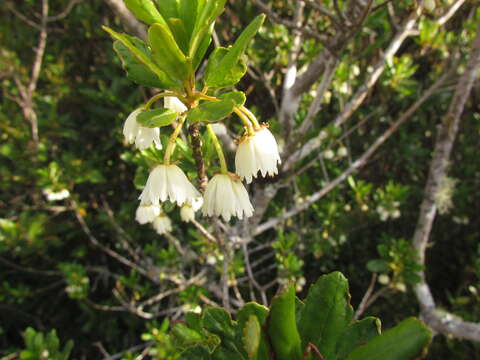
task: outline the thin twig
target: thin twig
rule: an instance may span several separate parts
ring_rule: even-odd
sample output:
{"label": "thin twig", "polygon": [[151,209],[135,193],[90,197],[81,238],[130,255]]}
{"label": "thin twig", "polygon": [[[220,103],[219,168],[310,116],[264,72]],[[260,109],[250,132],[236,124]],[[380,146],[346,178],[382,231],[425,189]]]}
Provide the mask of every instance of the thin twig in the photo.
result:
{"label": "thin twig", "polygon": [[292,208],[279,217],[273,218],[256,227],[252,235],[256,236],[269,229],[275,226],[281,222],[306,210],[315,202],[327,194],[346,179],[351,174],[365,165],[369,159],[383,143],[393,135],[403,123],[410,119],[419,107],[443,84],[450,75],[450,71],[448,71],[433,84],[410,108],[379,137],[375,140],[373,144],[354,162],[336,178],[327,184],[320,190],[307,197],[304,202]]}
{"label": "thin twig", "polygon": [[368,301],[371,296],[375,286],[377,278],[377,274],[376,273],[372,273],[370,283],[356,311],[354,316],[354,320],[358,320],[359,318],[363,313],[366,309],[366,305]]}

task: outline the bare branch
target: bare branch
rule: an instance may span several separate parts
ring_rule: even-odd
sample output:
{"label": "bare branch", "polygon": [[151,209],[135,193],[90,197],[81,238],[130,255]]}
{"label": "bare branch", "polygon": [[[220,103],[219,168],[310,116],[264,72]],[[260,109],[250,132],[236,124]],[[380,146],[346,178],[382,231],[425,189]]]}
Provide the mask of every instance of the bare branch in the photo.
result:
{"label": "bare branch", "polygon": [[252,234],[256,236],[280,223],[285,220],[302,212],[309,208],[312,204],[327,194],[346,179],[349,175],[356,171],[365,165],[370,158],[383,143],[394,134],[397,129],[413,115],[416,111],[447,79],[450,74],[449,72],[441,77],[427,90],[423,94],[408,110],[379,137],[376,140],[368,149],[341,174],[336,178],[327,184],[320,190],[307,197],[304,202],[292,208],[279,217],[273,218],[258,226]]}
{"label": "bare branch", "polygon": [[450,19],[459,9],[465,2],[467,0],[457,0],[456,2],[451,5],[451,6],[444,15],[437,20],[437,23],[441,26],[445,25]]}
{"label": "bare branch", "polygon": [[143,40],[146,40],[146,27],[134,17],[132,13],[127,8],[122,0],[104,0],[112,9],[121,20],[127,29]]}
{"label": "bare branch", "polygon": [[[413,245],[418,254],[420,265],[425,265],[425,254],[436,213],[437,207],[435,197],[440,188],[441,184],[447,175],[448,165],[464,108],[471,91],[480,63],[480,23],[477,28],[477,33],[472,48],[471,54],[465,70],[457,85],[449,110],[439,127],[435,147],[418,219],[413,239]],[[419,273],[422,280],[414,289],[421,308],[421,314],[426,323],[435,330],[443,334],[476,341],[480,341],[480,324],[466,322],[447,313],[440,315],[436,307],[435,302],[425,278],[425,273],[422,269]]]}
{"label": "bare branch", "polygon": [[61,20],[68,16],[69,14],[72,10],[74,6],[84,0],[70,0],[66,7],[62,12],[55,16],[49,17],[47,17],[47,21],[50,22]]}

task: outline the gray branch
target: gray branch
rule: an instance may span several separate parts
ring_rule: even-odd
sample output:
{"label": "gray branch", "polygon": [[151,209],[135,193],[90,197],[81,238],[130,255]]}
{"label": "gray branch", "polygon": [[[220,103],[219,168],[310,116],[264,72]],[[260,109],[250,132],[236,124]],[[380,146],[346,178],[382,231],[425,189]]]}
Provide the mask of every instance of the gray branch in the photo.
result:
{"label": "gray branch", "polygon": [[128,31],[134,33],[138,37],[144,40],[146,39],[146,28],[144,24],[137,20],[127,8],[122,0],[105,0],[106,3],[111,7],[114,12],[120,19],[123,24],[124,24]]}
{"label": "gray branch", "polygon": [[[435,147],[418,219],[413,239],[413,245],[418,254],[420,264],[425,266],[425,254],[437,209],[435,197],[440,188],[442,182],[447,175],[448,166],[453,146],[459,127],[461,118],[467,99],[470,94],[480,63],[480,25],[477,26],[477,33],[472,48],[471,56],[464,72],[458,83],[451,103],[448,112],[439,126]],[[414,289],[421,308],[421,315],[428,325],[436,331],[443,334],[476,341],[480,341],[480,324],[466,322],[453,315],[446,313],[439,313],[429,287],[425,279],[425,273],[422,269],[419,273],[422,280]]]}

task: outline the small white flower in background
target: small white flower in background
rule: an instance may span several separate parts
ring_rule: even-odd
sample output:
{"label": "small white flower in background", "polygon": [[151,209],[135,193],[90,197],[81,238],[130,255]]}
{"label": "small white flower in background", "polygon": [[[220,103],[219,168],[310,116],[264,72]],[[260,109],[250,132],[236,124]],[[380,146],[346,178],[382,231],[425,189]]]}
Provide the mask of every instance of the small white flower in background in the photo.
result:
{"label": "small white flower in background", "polygon": [[163,213],[160,214],[160,215],[156,217],[153,221],[153,226],[156,232],[161,235],[172,231],[172,223],[169,217]]}
{"label": "small white flower in background", "polygon": [[66,189],[65,189],[55,192],[50,189],[47,188],[42,190],[43,193],[46,197],[48,201],[57,201],[65,199],[69,197],[70,196],[70,192]]}
{"label": "small white flower in background", "polygon": [[390,283],[390,278],[389,276],[385,274],[381,274],[378,278],[378,282],[383,285],[386,285]]}
{"label": "small white flower in background", "polygon": [[199,210],[202,207],[203,203],[203,198],[199,197],[199,198],[194,199],[190,202],[186,202],[186,203],[182,205],[180,212],[181,219],[185,222],[189,222],[195,219],[195,212]]}
{"label": "small white flower in background", "polygon": [[326,159],[333,159],[335,155],[333,151],[330,149],[327,150],[323,152],[323,157]]}
{"label": "small white flower in background", "polygon": [[153,169],[150,173],[145,187],[139,198],[142,205],[158,204],[167,200],[175,202],[180,206],[187,202],[191,202],[195,199],[201,197],[201,195],[190,182],[182,170],[176,165],[171,164],[169,165],[159,165]]}
{"label": "small white flower in background", "polygon": [[164,100],[164,107],[169,109],[178,113],[182,113],[188,110],[187,108],[178,98],[174,97],[165,97]]}
{"label": "small white flower in background", "polygon": [[338,149],[337,154],[340,157],[344,157],[348,155],[348,151],[346,147],[343,146]]}
{"label": "small white flower in background", "polygon": [[128,143],[133,144],[134,142],[137,149],[144,150],[151,146],[152,142],[154,142],[156,148],[160,150],[162,147],[159,135],[160,135],[160,128],[148,128],[140,125],[137,121],[137,117],[143,110],[140,108],[133,111],[127,118],[125,122],[123,130],[123,134]]}
{"label": "small white flower in background", "polygon": [[271,132],[264,126],[253,135],[245,135],[240,141],[236,153],[235,160],[236,172],[242,180],[246,179],[247,184],[252,182],[252,177],[256,177],[259,171],[264,178],[267,174],[271,176],[278,174],[277,164],[281,164],[277,143]]}
{"label": "small white flower in background", "polygon": [[222,216],[225,221],[229,221],[232,216],[237,216],[240,220],[244,216],[249,217],[253,215],[253,207],[250,202],[248,193],[247,191],[239,179],[235,179],[233,174],[217,174],[211,179],[206,188],[204,196],[203,215],[206,216]]}
{"label": "small white flower in background", "polygon": [[141,224],[145,224],[151,222],[161,213],[161,209],[159,205],[155,204],[151,204],[149,205],[141,205],[137,208],[136,213],[136,221],[140,223]]}

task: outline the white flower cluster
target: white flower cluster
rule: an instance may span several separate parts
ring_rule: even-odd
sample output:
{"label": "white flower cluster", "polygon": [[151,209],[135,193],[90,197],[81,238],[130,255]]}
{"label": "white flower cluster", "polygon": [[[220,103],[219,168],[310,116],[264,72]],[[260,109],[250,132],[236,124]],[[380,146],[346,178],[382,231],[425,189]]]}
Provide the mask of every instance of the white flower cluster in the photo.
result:
{"label": "white flower cluster", "polygon": [[[167,200],[181,207],[180,214],[182,221],[189,222],[194,220],[196,211],[201,208],[204,216],[220,216],[227,222],[234,216],[240,219],[252,216],[254,209],[250,202],[248,193],[241,180],[245,180],[248,184],[260,173],[262,177],[278,175],[278,166],[281,162],[277,144],[275,138],[265,125],[261,125],[251,130],[240,139],[235,158],[236,174],[230,173],[222,168],[222,173],[214,175],[207,184],[203,198],[199,191],[194,187],[185,174],[178,166],[167,162],[156,166],[150,173],[145,186],[140,196],[140,205],[136,212],[136,219],[140,224],[153,223],[153,227],[160,235],[172,230],[171,221],[162,210],[161,204]],[[160,132],[159,128],[146,128],[137,123],[137,117],[143,110],[138,108],[129,115],[124,126],[123,133],[128,143],[133,143],[142,150],[147,148],[154,144],[157,149],[161,149]],[[175,97],[165,99],[165,106],[179,113],[186,111],[186,107]]]}

